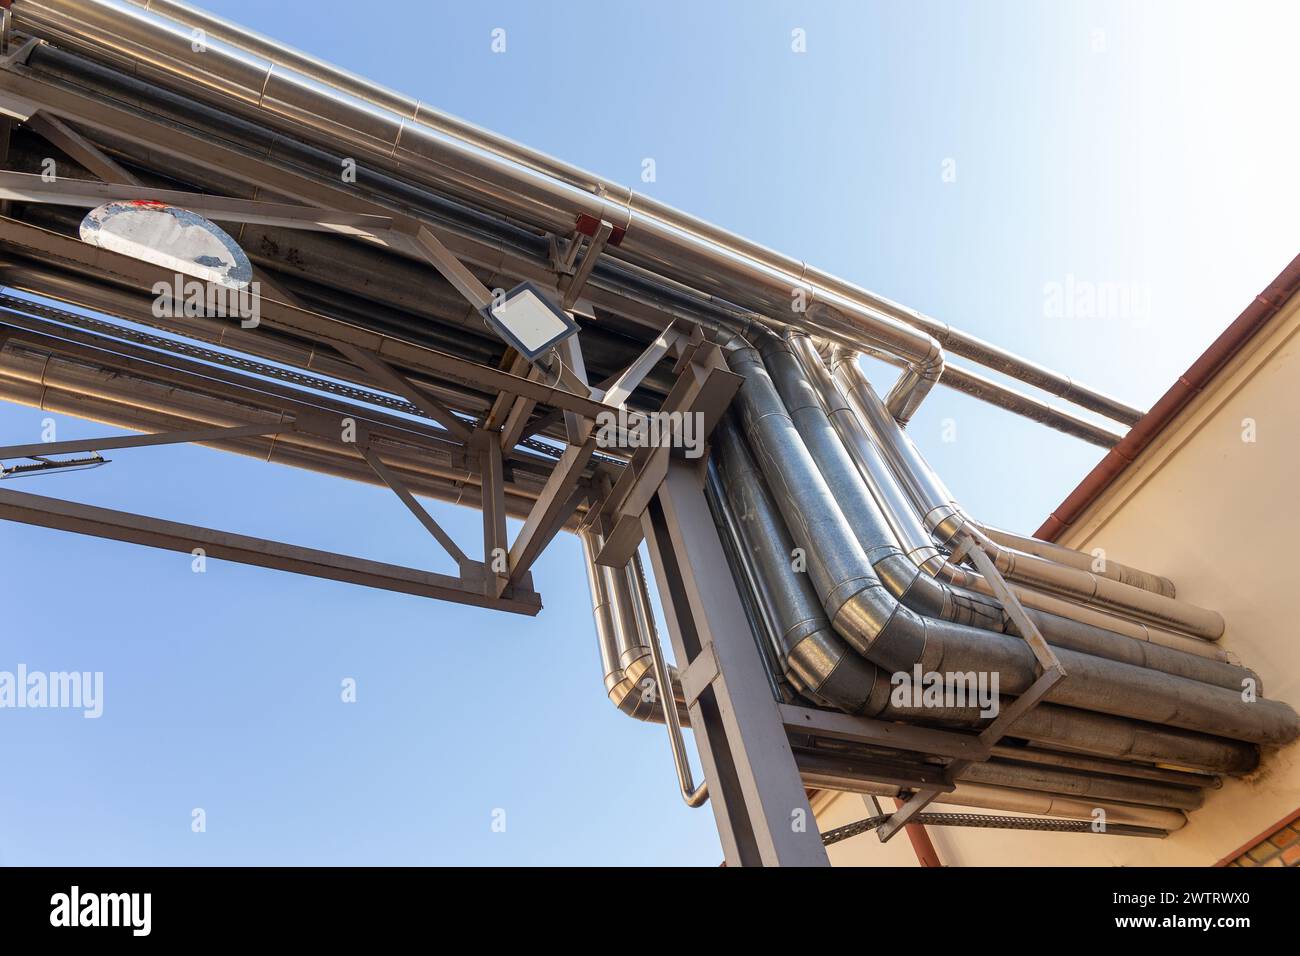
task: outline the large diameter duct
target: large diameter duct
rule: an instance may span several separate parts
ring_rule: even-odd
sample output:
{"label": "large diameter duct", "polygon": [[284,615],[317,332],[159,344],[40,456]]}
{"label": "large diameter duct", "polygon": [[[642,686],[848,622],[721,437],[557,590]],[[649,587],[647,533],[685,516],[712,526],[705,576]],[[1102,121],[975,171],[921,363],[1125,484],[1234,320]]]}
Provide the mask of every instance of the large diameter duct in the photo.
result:
{"label": "large diameter duct", "polygon": [[973,535],[990,553],[1002,573],[1010,579],[1060,594],[1083,603],[1131,616],[1207,640],[1217,640],[1224,633],[1225,624],[1219,613],[1074,567],[1068,567],[1040,557],[1003,548],[985,534],[980,525],[965,514],[907,436],[880,403],[850,352],[836,349],[832,355],[832,375],[844,394],[884,448],[896,474],[908,476],[905,483],[926,513],[926,524],[941,543],[948,543],[963,532]]}
{"label": "large diameter duct", "polygon": [[[730,368],[746,378],[736,400],[748,442],[794,540],[807,553],[809,574],[833,627],[856,650],[881,667],[903,673],[920,664],[926,672],[998,672],[1003,693],[1021,695],[1037,677],[1037,662],[1023,640],[917,614],[894,598],[880,580],[794,427],[757,350],[738,335],[724,342]],[[1069,675],[1048,693],[1048,699],[1065,705],[1254,742],[1284,743],[1300,735],[1300,720],[1289,706],[1275,701],[1246,702],[1231,691],[1143,668],[1062,649],[1057,654]]]}
{"label": "large diameter duct", "polygon": [[[888,465],[873,438],[866,431],[859,416],[844,399],[806,335],[786,335],[812,383],[844,445],[889,521],[898,542],[918,567],[950,584],[993,596],[993,588],[979,574],[952,566],[938,550],[916,512],[917,505]],[[1071,603],[1061,598],[1011,583],[1012,589],[1025,606],[1122,634],[1140,641],[1166,646],[1218,661],[1235,662],[1234,655],[1207,642],[1113,614],[1097,608]],[[1072,552],[1077,561],[1094,559]]]}
{"label": "large diameter duct", "polygon": [[[706,498],[718,529],[730,572],[736,584],[743,610],[753,632],[758,638],[774,696],[784,702],[792,702],[801,698],[817,706],[852,710],[856,703],[850,698],[839,698],[839,702],[819,695],[816,690],[819,683],[815,675],[798,670],[790,653],[791,647],[788,640],[792,623],[802,618],[784,619],[779,609],[763,597],[771,586],[757,574],[753,561],[745,551],[745,536],[740,518],[729,496],[723,491],[717,455],[711,455],[707,463],[705,488]],[[851,652],[843,659],[861,658]],[[829,687],[834,695],[835,684]]]}
{"label": "large diameter duct", "polygon": [[[915,495],[903,489],[912,485],[910,474],[895,475],[892,464],[836,386],[806,335],[787,336],[820,397],[845,447],[889,521],[899,543],[917,566],[947,583],[991,596],[995,593],[990,583],[977,573],[950,564],[939,551],[917,513],[928,509],[915,503]],[[1087,606],[1010,581],[1008,585],[1028,611],[1041,611],[1140,641],[1223,662],[1236,663],[1236,655],[1205,640],[1178,633],[1095,606]],[[1095,558],[1070,552],[1075,568]],[[1107,571],[1129,570],[1131,575],[1146,574],[1109,561]],[[1184,674],[1214,683],[1221,682],[1202,675]],[[1132,661],[1154,666],[1152,661]],[[1241,686],[1234,682],[1223,686]]]}
{"label": "large diameter duct", "polygon": [[882,581],[893,596],[920,614],[998,631],[1005,629],[1002,610],[996,601],[974,593],[953,588],[922,572],[920,568],[901,551],[891,528],[870,495],[814,392],[785,341],[759,330],[754,335],[764,363],[791,420],[842,513],[855,532],[876,576]]}
{"label": "large diameter duct", "polygon": [[[863,428],[834,385],[811,340],[801,333],[787,333],[781,342],[761,334],[763,359],[800,435],[882,581],[898,599],[920,614],[1005,631],[1004,610],[998,600],[974,594],[951,580],[991,595],[993,589],[980,575],[953,567],[928,545],[929,539]],[[1030,606],[1025,610],[1049,642],[1056,645],[1240,691],[1249,679],[1259,686],[1259,676],[1246,669],[1156,645],[1079,620],[1042,611],[1034,594],[1018,589]],[[983,619],[960,614],[959,610],[984,600]],[[886,509],[903,509],[897,514],[888,514]]]}
{"label": "large diameter duct", "polygon": [[[422,175],[448,191],[562,235],[570,231],[579,215],[607,220],[624,233],[613,254],[690,285],[702,281],[750,307],[789,309],[796,289],[804,294],[805,306],[819,306],[835,329],[855,331],[877,348],[905,357],[910,364],[888,401],[899,420],[905,422],[943,372],[942,341],[983,364],[1128,425],[1142,413],[1096,391],[795,260],[459,120],[186,5],[162,0],[135,4],[119,0],[18,0],[14,13],[19,27],[146,76],[160,76],[191,90],[218,94],[244,113],[310,131],[324,142],[349,144],[384,166]],[[800,323],[817,329],[806,313]]]}
{"label": "large diameter duct", "polygon": [[759,599],[770,612],[777,645],[787,672],[801,691],[821,699],[849,713],[876,712],[883,706],[883,700],[868,701],[877,684],[878,668],[852,651],[830,627],[819,601],[803,579],[791,570],[793,545],[788,532],[768,500],[750,464],[738,432],[727,418],[716,427],[713,438],[716,469],[709,490],[725,498],[735,519],[738,555],[749,562]]}
{"label": "large diameter duct", "polygon": [[[793,570],[793,541],[736,427],[725,417],[715,430],[710,492],[724,499],[735,521],[727,530],[737,536],[734,551],[748,563],[749,577],[770,615],[772,629],[779,635],[778,646],[783,670],[808,693],[847,712],[876,718],[979,728],[989,723],[977,706],[939,707],[895,706],[889,674],[853,653],[831,627],[807,574]],[[1011,734],[1039,744],[1126,760],[1163,762],[1215,772],[1242,773],[1253,769],[1258,760],[1254,746],[1189,732],[1138,724],[1115,717],[1041,704],[1015,722]]]}

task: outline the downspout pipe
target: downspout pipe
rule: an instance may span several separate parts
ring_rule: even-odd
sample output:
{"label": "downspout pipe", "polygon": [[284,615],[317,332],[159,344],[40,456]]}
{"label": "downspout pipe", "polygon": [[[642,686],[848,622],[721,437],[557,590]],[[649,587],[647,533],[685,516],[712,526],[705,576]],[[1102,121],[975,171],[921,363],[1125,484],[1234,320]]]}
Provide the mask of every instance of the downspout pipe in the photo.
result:
{"label": "downspout pipe", "polygon": [[[899,602],[881,582],[793,425],[757,350],[738,334],[723,343],[729,367],[746,378],[735,401],[750,448],[797,546],[807,551],[808,571],[832,626],[860,654],[890,672],[908,672],[919,663],[926,672],[997,671],[1003,693],[1021,695],[1036,678],[1037,666],[1031,649],[1020,639],[919,615]],[[1069,676],[1049,692],[1048,699],[1065,705],[1253,742],[1285,743],[1300,734],[1300,721],[1290,706],[1271,700],[1248,704],[1231,691],[1143,668],[1062,649],[1056,651]]]}
{"label": "downspout pipe", "polygon": [[[714,431],[711,493],[724,497],[736,519],[733,530],[738,536],[736,552],[748,559],[753,580],[776,629],[785,672],[806,692],[849,713],[881,719],[979,728],[989,722],[975,706],[940,708],[895,705],[889,673],[856,655],[832,628],[807,574],[796,572],[792,565],[792,538],[738,430],[728,416]],[[1252,746],[1211,736],[1139,724],[1115,717],[1041,703],[1014,724],[1013,735],[1040,745],[1134,761],[1158,761],[1215,772],[1244,773],[1257,765],[1257,750]]]}
{"label": "downspout pipe", "polygon": [[1148,590],[1001,546],[984,532],[980,524],[967,516],[909,438],[887,412],[857,365],[855,356],[846,350],[833,349],[831,359],[832,377],[882,446],[896,475],[908,477],[904,482],[925,514],[925,523],[938,543],[947,546],[962,532],[972,535],[987,549],[1004,576],[1085,603],[1126,615],[1205,640],[1218,640],[1226,630],[1222,615]]}

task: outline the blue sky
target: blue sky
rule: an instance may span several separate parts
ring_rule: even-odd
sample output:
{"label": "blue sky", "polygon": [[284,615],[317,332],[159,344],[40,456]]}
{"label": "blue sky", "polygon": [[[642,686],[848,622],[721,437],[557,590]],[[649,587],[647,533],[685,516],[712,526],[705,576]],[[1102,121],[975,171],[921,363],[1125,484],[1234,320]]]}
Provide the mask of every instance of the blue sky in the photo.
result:
{"label": "blue sky", "polygon": [[[1105,3],[453,3],[371,0],[363,9],[340,0],[207,0],[208,9],[827,269],[1145,408],[1296,253],[1300,187],[1295,172],[1293,41],[1300,18],[1287,4]],[[0,789],[0,864],[586,863],[716,865],[721,856],[710,812],[680,805],[663,729],[626,720],[605,701],[577,540],[561,535],[534,572],[547,608],[533,620],[211,561],[205,574],[191,574],[189,557],[0,522],[5,563],[3,669],[104,671],[104,717],[90,721],[71,711],[0,711],[8,785]],[[437,570],[439,552],[391,494],[198,448],[124,450],[100,470],[15,483],[11,487]],[[939,388],[910,426],[918,442],[968,509],[993,523],[1031,532],[1102,454],[1100,450]],[[1047,304],[1052,286],[1120,289],[1132,304],[1107,314],[1055,314]],[[0,403],[0,441],[35,441],[46,412]],[[479,540],[478,513],[432,505],[463,546]],[[60,439],[115,431],[56,416]],[[357,680],[357,704],[340,702],[340,681]],[[206,810],[207,832],[191,833],[191,809]],[[506,29],[506,53],[490,51],[491,30]],[[792,30],[806,31],[806,53],[791,51]],[[639,182],[645,158],[655,160],[655,182]],[[506,810],[506,832],[492,832],[494,810]]]}

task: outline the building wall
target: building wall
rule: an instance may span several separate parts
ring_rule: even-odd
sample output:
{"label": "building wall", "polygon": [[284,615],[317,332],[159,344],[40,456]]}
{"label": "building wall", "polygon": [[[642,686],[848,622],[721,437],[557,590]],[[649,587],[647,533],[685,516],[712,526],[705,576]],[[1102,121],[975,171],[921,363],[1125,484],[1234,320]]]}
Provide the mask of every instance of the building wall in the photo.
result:
{"label": "building wall", "polygon": [[[1300,570],[1300,501],[1300,297],[1293,298],[1061,539],[1061,543],[1086,551],[1101,548],[1115,559],[1172,578],[1182,599],[1222,612],[1228,625],[1222,643],[1261,675],[1266,695],[1300,708]],[[930,828],[933,844],[945,865],[1209,865],[1238,858],[1300,809],[1300,744],[1265,752],[1260,769],[1244,780],[1226,779],[1184,828],[1161,840],[1094,835]],[[869,833],[830,848],[837,865],[917,865],[902,834],[884,847]],[[856,794],[818,800],[822,831],[871,814]]]}

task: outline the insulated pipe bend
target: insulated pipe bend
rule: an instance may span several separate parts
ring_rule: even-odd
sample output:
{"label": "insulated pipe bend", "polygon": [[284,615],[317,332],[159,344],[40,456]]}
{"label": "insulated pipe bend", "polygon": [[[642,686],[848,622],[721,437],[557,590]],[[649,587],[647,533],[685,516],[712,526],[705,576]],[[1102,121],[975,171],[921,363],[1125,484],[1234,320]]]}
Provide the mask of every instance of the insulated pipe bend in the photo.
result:
{"label": "insulated pipe bend", "polygon": [[[887,576],[887,561],[875,561],[875,571],[894,596],[920,614],[998,630],[1015,629],[1004,620],[1005,611],[982,576],[953,566],[936,549],[861,423],[834,384],[811,339],[801,332],[787,331],[782,349],[770,343],[762,351],[766,364],[798,430],[864,549],[871,555],[884,546],[894,562],[904,561],[909,575],[900,581]],[[1150,643],[1080,619],[1043,611],[1041,605],[1059,606],[1060,601],[1044,601],[1018,587],[1028,614],[1051,644],[1162,671],[1239,691],[1247,678],[1259,684],[1258,676],[1247,669]],[[983,622],[953,615],[951,605],[979,597],[993,622]],[[928,600],[917,600],[915,577],[927,583],[931,595]],[[906,559],[893,553],[894,547],[908,548]],[[950,583],[956,579],[979,594]]]}
{"label": "insulated pipe bend", "polygon": [[735,520],[739,556],[750,564],[758,597],[771,613],[785,672],[800,691],[853,714],[878,712],[884,702],[869,700],[878,684],[878,668],[850,650],[830,627],[815,594],[791,568],[793,544],[755,470],[735,425],[725,417],[713,434],[715,470],[710,474],[710,492],[726,499]]}
{"label": "insulated pipe bend", "polygon": [[1225,622],[1219,613],[1077,568],[1064,566],[1036,556],[1007,549],[989,538],[978,523],[965,514],[907,436],[892,419],[857,366],[855,357],[845,349],[833,348],[830,356],[833,379],[884,447],[896,474],[909,476],[906,485],[924,513],[924,523],[939,544],[948,545],[963,531],[973,536],[987,549],[1001,572],[1009,578],[1077,600],[1207,640],[1217,640],[1225,631]]}
{"label": "insulated pipe bend", "polygon": [[[927,671],[998,671],[1004,693],[1022,694],[1037,676],[1037,663],[1029,647],[1020,639],[924,617],[899,603],[880,581],[797,432],[756,349],[739,335],[724,342],[729,367],[746,378],[735,401],[749,444],[797,546],[806,549],[809,575],[834,629],[858,652],[889,672],[909,671],[918,663]],[[1058,655],[1070,675],[1049,693],[1048,699],[1071,706],[1256,742],[1287,742],[1300,734],[1300,721],[1286,704],[1261,700],[1249,705],[1230,691],[1138,667],[1060,649]]]}
{"label": "insulated pipe bend", "polygon": [[[852,652],[830,626],[807,575],[795,572],[790,561],[793,541],[737,429],[728,416],[716,429],[708,486],[710,494],[722,498],[723,511],[732,517],[724,530],[735,537],[735,551],[747,565],[759,598],[770,613],[772,630],[778,632],[783,671],[806,693],[848,712],[881,719],[977,728],[989,723],[978,706],[916,707],[895,702],[889,675]],[[1255,767],[1258,750],[1246,744],[1188,732],[1135,724],[1120,718],[1044,704],[1015,722],[1011,734],[1042,745],[1136,761],[1156,760],[1218,772],[1240,773]]]}
{"label": "insulated pipe bend", "polygon": [[783,339],[764,332],[757,339],[762,360],[797,431],[864,550],[875,574],[893,596],[921,615],[1003,632],[1006,621],[1000,604],[987,597],[946,584],[925,573],[899,548],[897,537],[870,494],[822,406],[816,392],[789,345],[791,331]]}

